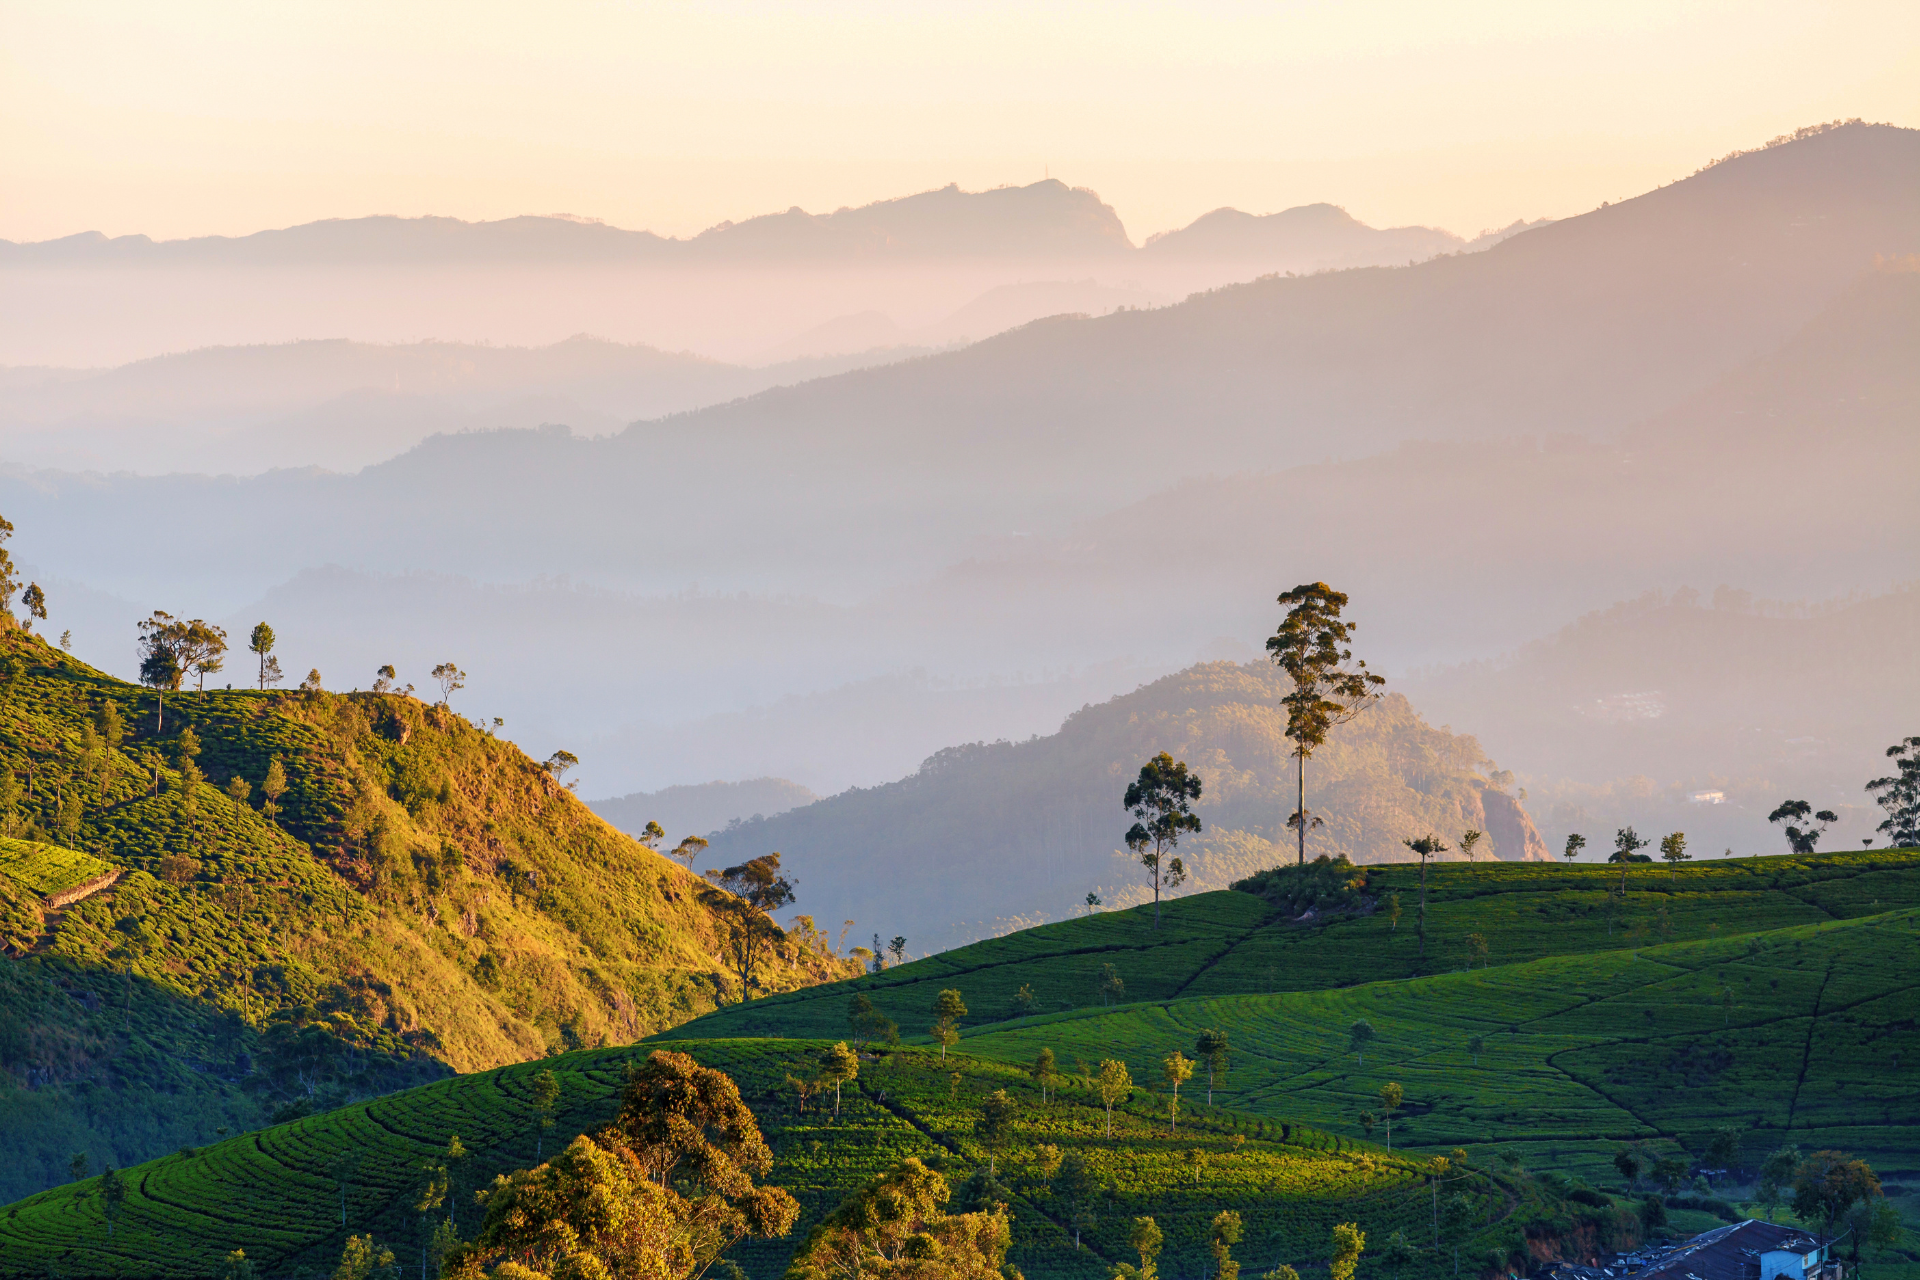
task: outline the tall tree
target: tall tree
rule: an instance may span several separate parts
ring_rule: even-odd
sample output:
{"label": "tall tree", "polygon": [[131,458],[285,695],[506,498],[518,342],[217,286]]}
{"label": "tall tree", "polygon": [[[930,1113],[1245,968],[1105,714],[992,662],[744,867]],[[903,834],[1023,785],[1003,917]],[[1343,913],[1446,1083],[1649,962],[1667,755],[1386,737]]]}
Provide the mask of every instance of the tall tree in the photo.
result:
{"label": "tall tree", "polygon": [[451,693],[463,689],[468,675],[452,662],[444,662],[435,666],[431,673],[432,677],[440,687],[442,694],[440,705],[449,706]]}
{"label": "tall tree", "polygon": [[723,936],[723,947],[731,966],[740,979],[742,1004],[751,998],[751,990],[760,955],[784,935],[772,919],[772,912],[794,902],[795,884],[780,873],[780,853],[775,852],[719,871],[713,882],[720,893],[709,896],[709,904],[715,908]]}
{"label": "tall tree", "polygon": [[22,594],[21,603],[27,618],[22,629],[31,632],[32,624],[36,621],[43,621],[47,618],[46,597],[44,591],[37,583],[31,583]]}
{"label": "tall tree", "polygon": [[536,1159],[541,1158],[545,1133],[554,1126],[556,1111],[562,1095],[562,1084],[557,1074],[548,1068],[535,1075],[530,1103],[536,1122]]}
{"label": "tall tree", "polygon": [[1164,1244],[1164,1234],[1150,1215],[1134,1218],[1128,1237],[1129,1247],[1133,1248],[1141,1259],[1138,1267],[1125,1263],[1116,1264],[1112,1271],[1113,1280],[1157,1280],[1157,1259]]}
{"label": "tall tree", "polygon": [[1484,838],[1484,833],[1478,830],[1470,829],[1462,834],[1460,848],[1466,855],[1470,864],[1474,861],[1476,845]]}
{"label": "tall tree", "polygon": [[945,1063],[947,1048],[959,1041],[959,1020],[967,1015],[968,1011],[960,992],[955,989],[943,989],[938,994],[933,1009],[936,1021],[930,1030],[941,1046],[941,1061]]}
{"label": "tall tree", "polygon": [[1175,1049],[1162,1060],[1162,1075],[1171,1087],[1170,1110],[1170,1125],[1172,1132],[1177,1133],[1177,1120],[1180,1086],[1194,1074],[1194,1062]]}
{"label": "tall tree", "polygon": [[1886,833],[1891,846],[1920,846],[1920,736],[1912,736],[1886,749],[1885,755],[1896,762],[1896,773],[1868,782],[1865,788],[1888,815],[1876,830]]}
{"label": "tall tree", "polygon": [[158,692],[157,733],[164,732],[164,696],[167,691],[177,691],[188,672],[188,663],[184,657],[188,634],[188,625],[157,609],[150,618],[139,623],[139,675],[142,682]]}
{"label": "tall tree", "polygon": [[19,589],[16,567],[4,545],[13,535],[15,528],[11,522],[0,516],[0,612],[11,616],[11,602],[13,594]]}
{"label": "tall tree", "polygon": [[843,1040],[823,1051],[821,1058],[821,1070],[818,1078],[821,1084],[833,1086],[835,1099],[834,1114],[837,1121],[841,1108],[841,1089],[844,1084],[857,1079],[859,1071],[859,1058]]}
{"label": "tall tree", "polygon": [[1420,881],[1420,895],[1417,918],[1417,929],[1419,941],[1418,955],[1424,958],[1424,922],[1427,900],[1426,872],[1428,860],[1447,851],[1449,847],[1436,836],[1430,834],[1416,839],[1403,839],[1403,844],[1418,856],[1421,868]]}
{"label": "tall tree", "polygon": [[1800,1148],[1794,1144],[1786,1144],[1774,1150],[1761,1162],[1756,1190],[1756,1199],[1763,1208],[1769,1223],[1783,1193],[1791,1186],[1795,1170],[1800,1164]]}
{"label": "tall tree", "polygon": [[814,1227],[793,1257],[786,1273],[788,1280],[847,1280],[862,1277],[880,1280],[944,1277],[1000,1277],[1006,1268],[1005,1253],[1011,1242],[1010,1222],[1003,1207],[992,1207],[969,1213],[947,1213],[953,1194],[947,1179],[914,1157],[907,1157],[868,1182]]}
{"label": "tall tree", "polygon": [[904,958],[908,940],[903,936],[897,935],[888,941],[886,948],[888,954],[893,957],[893,963],[897,966],[904,963]]}
{"label": "tall tree", "polygon": [[683,838],[673,850],[672,857],[685,863],[689,872],[697,874],[695,867],[696,860],[709,846],[709,842],[705,837],[690,835]]}
{"label": "tall tree", "polygon": [[975,1125],[975,1136],[989,1152],[990,1160],[988,1174],[993,1177],[997,1168],[997,1156],[1011,1135],[1013,1120],[1018,1107],[1005,1089],[998,1089],[983,1099],[981,1114]]}
{"label": "tall tree", "polygon": [[189,635],[195,650],[192,662],[192,669],[197,678],[197,691],[204,692],[204,680],[206,675],[220,672],[224,667],[224,655],[228,648],[225,629],[195,619],[189,625]]}
{"label": "tall tree", "polygon": [[1232,1210],[1221,1210],[1214,1216],[1209,1229],[1209,1247],[1214,1259],[1214,1280],[1238,1280],[1240,1264],[1231,1258],[1230,1249],[1243,1239],[1244,1226],[1241,1216]]}
{"label": "tall tree", "polygon": [[1569,862],[1577,859],[1581,851],[1585,846],[1587,842],[1584,836],[1576,833],[1568,836],[1565,847],[1564,856]]}
{"label": "tall tree", "polygon": [[108,1228],[108,1235],[111,1240],[119,1216],[128,1194],[126,1179],[114,1168],[108,1166],[101,1178],[100,1192]]}
{"label": "tall tree", "polygon": [[1355,1223],[1340,1223],[1332,1228],[1330,1246],[1329,1272],[1330,1280],[1351,1280],[1365,1246],[1365,1237]]}
{"label": "tall tree", "polygon": [[264,800],[263,811],[270,821],[275,819],[280,810],[279,800],[289,790],[289,782],[283,765],[279,757],[275,756],[270,762],[266,776],[261,785]]}
{"label": "tall tree", "polygon": [[[1769,814],[1769,823],[1787,822],[1784,833],[1794,854],[1809,855],[1816,852],[1818,842],[1824,835],[1827,827],[1838,820],[1837,814],[1830,810],[1813,811],[1812,806],[1805,800],[1787,800]],[[1796,823],[1807,822],[1810,817],[1811,821],[1804,830]]]}
{"label": "tall tree", "polygon": [[[531,1277],[646,1276],[699,1277],[741,1239],[784,1237],[797,1219],[799,1206],[787,1192],[752,1181],[770,1170],[773,1158],[731,1078],[682,1054],[655,1050],[644,1063],[630,1063],[618,1119],[596,1135],[581,1135],[550,1162],[496,1181],[484,1197],[485,1217],[473,1242],[449,1252],[442,1273],[451,1280],[478,1280],[487,1273]],[[516,1267],[493,1269],[510,1259]]]}
{"label": "tall tree", "polygon": [[1301,585],[1279,596],[1277,602],[1289,610],[1275,634],[1265,642],[1272,660],[1288,674],[1294,689],[1282,700],[1288,712],[1287,736],[1294,742],[1297,767],[1297,806],[1287,825],[1296,829],[1298,837],[1298,864],[1304,865],[1304,845],[1310,817],[1304,802],[1304,761],[1324,743],[1331,728],[1354,718],[1379,698],[1384,678],[1367,670],[1365,661],[1354,659],[1349,644],[1356,625],[1341,617],[1350,597],[1319,582]]}
{"label": "tall tree", "polygon": [[1391,1124],[1392,1116],[1404,1100],[1404,1093],[1401,1085],[1396,1082],[1389,1082],[1382,1085],[1378,1093],[1382,1108],[1381,1115],[1386,1127],[1386,1143],[1388,1150],[1392,1151]]}
{"label": "tall tree", "polygon": [[1133,1088],[1132,1079],[1125,1063],[1117,1060],[1107,1059],[1101,1062],[1096,1087],[1106,1112],[1106,1135],[1112,1136],[1112,1119],[1114,1106],[1130,1098]]}
{"label": "tall tree", "polygon": [[1822,1222],[1825,1234],[1832,1236],[1839,1221],[1854,1204],[1873,1200],[1882,1194],[1882,1187],[1874,1170],[1864,1161],[1835,1150],[1822,1150],[1812,1154],[1794,1170],[1792,1186],[1792,1209],[1803,1221],[1817,1219]]}
{"label": "tall tree", "polygon": [[1364,1052],[1367,1046],[1376,1036],[1375,1030],[1367,1020],[1361,1019],[1353,1023],[1349,1029],[1349,1050],[1356,1054],[1361,1067],[1364,1068]]}
{"label": "tall tree", "polygon": [[1230,1055],[1230,1045],[1228,1033],[1213,1028],[1200,1031],[1195,1043],[1197,1057],[1205,1066],[1207,1071],[1208,1105],[1212,1106],[1214,1089],[1218,1080],[1224,1078],[1228,1071]]}
{"label": "tall tree", "polygon": [[1181,859],[1168,857],[1183,833],[1199,833],[1202,821],[1190,808],[1202,795],[1202,780],[1189,771],[1185,762],[1176,763],[1168,753],[1162,752],[1142,766],[1138,778],[1126,788],[1122,804],[1136,820],[1125,836],[1126,843],[1148,870],[1155,901],[1154,929],[1159,927],[1161,889],[1177,887],[1187,876]]}
{"label": "tall tree", "polygon": [[277,658],[272,656],[276,641],[275,633],[269,624],[263,621],[254,625],[249,635],[249,650],[258,658],[258,683],[261,690],[271,683],[277,683],[283,678]]}
{"label": "tall tree", "polygon": [[1691,855],[1686,852],[1687,839],[1684,833],[1676,831],[1662,838],[1659,845],[1661,856],[1669,865],[1670,869],[1682,861],[1691,860]]}
{"label": "tall tree", "polygon": [[1074,1149],[1065,1154],[1054,1187],[1068,1213],[1068,1220],[1074,1232],[1075,1250],[1081,1249],[1081,1232],[1098,1224],[1091,1210],[1103,1186],[1099,1174],[1082,1149]]}
{"label": "tall tree", "polygon": [[1042,1089],[1043,1097],[1043,1105],[1049,1098],[1049,1092],[1057,1074],[1055,1053],[1050,1047],[1043,1047],[1038,1052],[1033,1063],[1029,1069],[1029,1074]]}

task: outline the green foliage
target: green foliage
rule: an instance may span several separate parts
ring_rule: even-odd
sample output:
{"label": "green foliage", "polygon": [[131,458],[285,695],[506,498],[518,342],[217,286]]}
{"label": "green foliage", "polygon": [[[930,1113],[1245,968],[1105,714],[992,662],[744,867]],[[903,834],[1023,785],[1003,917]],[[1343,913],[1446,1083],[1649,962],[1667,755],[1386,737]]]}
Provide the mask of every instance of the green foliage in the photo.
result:
{"label": "green foliage", "polygon": [[[75,1150],[120,1166],[285,1117],[467,1070],[542,1056],[554,1048],[631,1040],[717,1006],[734,988],[716,961],[717,915],[685,873],[606,826],[518,750],[450,714],[399,695],[295,695],[247,690],[170,693],[163,735],[153,693],[109,678],[29,635],[0,632],[0,671],[13,670],[15,695],[0,702],[0,817],[22,841],[0,846],[0,1011],[0,1121],[15,1157],[0,1163],[0,1199],[56,1185]],[[850,964],[782,936],[764,973],[775,988],[850,973]],[[58,908],[46,897],[116,873],[113,884]],[[72,838],[46,836],[70,820]],[[250,807],[255,782],[269,804]]]}

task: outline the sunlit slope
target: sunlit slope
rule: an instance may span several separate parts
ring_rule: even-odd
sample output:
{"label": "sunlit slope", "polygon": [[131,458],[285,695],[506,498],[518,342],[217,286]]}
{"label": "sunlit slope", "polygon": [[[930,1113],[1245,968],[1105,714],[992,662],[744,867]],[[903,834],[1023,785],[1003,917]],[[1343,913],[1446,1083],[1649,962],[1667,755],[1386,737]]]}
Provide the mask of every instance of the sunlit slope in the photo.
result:
{"label": "sunlit slope", "polygon": [[[0,831],[21,837],[0,855],[0,1067],[0,1197],[13,1198],[60,1181],[74,1152],[86,1152],[93,1168],[128,1165],[228,1129],[256,1128],[287,1107],[317,1110],[442,1074],[542,1057],[551,1049],[627,1042],[715,1006],[737,985],[716,958],[714,913],[697,878],[605,824],[517,747],[444,708],[396,695],[211,690],[168,694],[163,720],[153,691],[116,681],[17,629],[0,629]],[[766,974],[771,986],[793,985],[846,972],[848,966],[804,944],[781,941]],[[276,814],[265,812],[262,787],[277,763],[286,781]],[[118,877],[79,900],[68,899],[106,873]]]}
{"label": "sunlit slope", "polygon": [[[1608,897],[1623,883],[1619,866],[1443,863],[1429,867],[1426,957],[1421,959],[1416,922],[1420,869],[1403,864],[1341,869],[1339,863],[1281,875],[1274,899],[1235,890],[1201,894],[1166,902],[1156,931],[1150,907],[1103,913],[990,939],[871,975],[718,1009],[674,1034],[706,1036],[844,1036],[850,995],[863,992],[910,1037],[925,1033],[938,991],[959,988],[976,1026],[1017,1016],[1014,994],[1026,985],[1043,1013],[1100,1005],[1100,973],[1110,964],[1123,982],[1125,1000],[1313,990],[1464,968],[1482,962],[1469,937],[1478,933],[1487,943],[1486,963],[1497,966],[1549,957],[1637,949],[1652,943],[1723,937],[1920,906],[1920,850],[1716,860],[1679,866],[1636,864],[1626,872],[1624,901]],[[1392,896],[1399,897],[1399,922],[1392,919]]]}
{"label": "sunlit slope", "polygon": [[[985,1031],[963,1041],[967,1051],[1019,1062],[1047,1045],[1066,1061],[1119,1058],[1146,1074],[1174,1047],[1188,1051],[1204,1027],[1227,1031],[1235,1051],[1217,1099],[1254,1113],[1313,1116],[1336,1131],[1359,1135],[1361,1112],[1379,1110],[1378,1091],[1388,1080],[1402,1083],[1407,1101],[1395,1125],[1395,1141],[1427,1150],[1498,1143],[1526,1153],[1530,1164],[1567,1167],[1611,1183],[1607,1164],[1622,1139],[1676,1140],[1699,1154],[1708,1130],[1731,1123],[1749,1128],[1741,1156],[1748,1163],[1784,1142],[1853,1150],[1891,1177],[1920,1167],[1920,1096],[1909,1076],[1920,1051],[1920,911],[1909,910],[1738,936],[1580,955],[1335,990],[1264,996],[1226,995],[1065,1014]],[[1351,1027],[1364,1019],[1376,1034],[1362,1056],[1352,1048]]]}
{"label": "sunlit slope", "polygon": [[[1284,1260],[1304,1265],[1319,1253],[1333,1221],[1358,1220],[1368,1232],[1417,1231],[1428,1207],[1424,1182],[1408,1161],[1298,1125],[1282,1126],[1222,1110],[1190,1107],[1177,1137],[1168,1133],[1163,1108],[1144,1094],[1118,1109],[1110,1138],[1099,1103],[1083,1081],[1066,1080],[1044,1105],[1032,1080],[1019,1068],[955,1053],[945,1064],[927,1050],[906,1050],[883,1064],[864,1062],[837,1121],[816,1108],[800,1113],[784,1076],[809,1070],[820,1042],[668,1042],[735,1077],[777,1154],[770,1180],[791,1190],[804,1212],[791,1238],[744,1247],[737,1253],[757,1280],[776,1278],[807,1228],[861,1182],[908,1154],[939,1162],[956,1184],[987,1158],[973,1134],[984,1094],[1005,1087],[1020,1104],[1013,1136],[997,1158],[1015,1217],[1014,1260],[1030,1275],[1102,1278],[1123,1257],[1132,1216],[1151,1212],[1169,1236],[1166,1264],[1185,1275],[1201,1265],[1207,1223],[1228,1203],[1248,1219],[1244,1261],[1264,1269]],[[477,1155],[460,1177],[462,1193],[506,1170],[534,1163],[536,1125],[530,1100],[533,1075],[550,1066],[564,1082],[560,1120],[546,1138],[547,1151],[612,1119],[627,1050],[593,1051],[452,1079],[145,1164],[127,1172],[131,1192],[109,1238],[97,1181],[41,1192],[0,1215],[0,1275],[203,1276],[213,1258],[240,1247],[272,1276],[332,1267],[348,1233],[371,1233],[415,1266],[424,1223],[412,1209],[420,1169],[456,1132]],[[1477,1249],[1524,1250],[1524,1225],[1552,1216],[1537,1187],[1481,1176],[1464,1187],[1475,1201]],[[1035,1147],[1044,1143],[1082,1152],[1111,1187],[1076,1253],[1065,1226],[1072,1208],[1035,1172]],[[358,1161],[346,1175],[345,1224],[341,1223],[340,1161]],[[1409,1276],[1441,1274],[1425,1257],[1407,1269]],[[459,1212],[468,1235],[476,1216],[470,1204]]]}

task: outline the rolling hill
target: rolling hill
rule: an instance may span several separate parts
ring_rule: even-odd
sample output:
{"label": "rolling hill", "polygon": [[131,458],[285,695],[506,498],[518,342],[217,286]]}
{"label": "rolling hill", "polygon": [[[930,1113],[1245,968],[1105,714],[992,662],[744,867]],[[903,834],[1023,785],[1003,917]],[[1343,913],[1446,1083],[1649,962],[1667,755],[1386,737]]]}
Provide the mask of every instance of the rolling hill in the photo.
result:
{"label": "rolling hill", "polygon": [[[1920,908],[1920,852],[1891,850],[1797,857],[1771,856],[1629,869],[1624,898],[1613,898],[1623,879],[1616,865],[1459,862],[1457,852],[1429,866],[1426,955],[1418,938],[1419,867],[1406,863],[1356,867],[1339,861],[1264,872],[1239,891],[1202,892],[1167,902],[1157,931],[1149,905],[1094,913],[961,947],[853,979],[716,1010],[674,1032],[702,1038],[783,1036],[820,1038],[847,1033],[846,1002],[860,992],[911,1035],[920,1031],[939,989],[956,985],[969,999],[975,1025],[983,1028],[1019,1017],[1013,997],[1024,986],[1034,994],[1034,1010],[1051,1015],[1106,1006],[1100,971],[1111,965],[1125,987],[1120,998],[1133,1002],[1330,990],[1469,969],[1645,949],[1648,945],[1722,938]],[[1477,933],[1488,943],[1482,957],[1469,940]]]}
{"label": "rolling hill", "polygon": [[[1887,1064],[1916,1050],[1908,981],[1920,954],[1920,910],[1872,910],[1876,893],[1920,882],[1920,853],[1874,860],[1771,860],[1772,887],[1743,909],[1734,890],[1722,902],[1729,925],[1765,925],[1810,907],[1850,917],[1583,954],[1592,933],[1542,927],[1534,940],[1571,950],[1487,968],[1333,988],[1337,965],[1290,993],[1173,995],[992,1023],[985,1009],[949,1061],[916,1044],[864,1059],[841,1116],[800,1107],[790,1083],[827,1040],[752,1037],[713,1021],[637,1047],[585,1051],[434,1083],[153,1161],[126,1172],[130,1193],[110,1236],[96,1179],[44,1191],[0,1214],[0,1274],[194,1275],[231,1248],[244,1248],[271,1277],[330,1267],[348,1233],[373,1233],[411,1264],[430,1224],[412,1208],[420,1166],[457,1134],[473,1153],[462,1187],[535,1161],[534,1073],[552,1068],[564,1087],[555,1129],[542,1141],[560,1142],[612,1119],[622,1064],[654,1047],[684,1051],[735,1076],[776,1151],[771,1181],[794,1192],[804,1212],[793,1236],[739,1251],[749,1275],[771,1280],[811,1221],[888,1162],[909,1154],[932,1158],[967,1197],[988,1154],[973,1130],[983,1095],[1004,1088],[1017,1102],[1012,1136],[996,1160],[1016,1222],[1012,1259],[1029,1274],[1099,1277],[1124,1258],[1129,1218],[1150,1211],[1167,1231],[1169,1275],[1203,1266],[1205,1225],[1223,1203],[1240,1210],[1250,1230],[1237,1258],[1254,1267],[1315,1262],[1332,1220],[1358,1221],[1379,1246],[1396,1229],[1414,1246],[1409,1261],[1388,1265],[1371,1246],[1361,1276],[1441,1277],[1462,1263],[1473,1274],[1640,1240],[1642,1218],[1609,1162],[1625,1140],[1684,1157],[1723,1123],[1742,1127],[1741,1160],[1751,1161],[1783,1140],[1855,1149],[1893,1178],[1911,1171],[1920,1113]],[[1201,1077],[1186,1086],[1180,1135],[1167,1131],[1166,1098],[1152,1088],[1161,1054],[1190,1046],[1202,1027],[1228,1030],[1233,1056],[1208,1105]],[[1064,1226],[1076,1205],[1038,1165],[1042,1143],[1083,1154],[1106,1181],[1078,1251]],[[1182,902],[1163,924],[1164,946],[1207,941],[1245,894],[1215,894]],[[1137,1086],[1109,1137],[1085,1072],[1098,1057],[1126,1060]],[[1388,1079],[1406,1086],[1390,1153],[1362,1136],[1358,1116]],[[1429,1157],[1458,1146],[1468,1163],[1450,1170],[1448,1213],[1431,1198]],[[1063,1075],[1046,1103],[1025,1065],[1042,1046],[1055,1049]],[[1363,1063],[1348,1051],[1348,1026],[1362,1016],[1377,1030]],[[1745,868],[1684,868],[1675,875],[1766,879],[1761,862]],[[1490,869],[1451,864],[1435,874],[1453,889]],[[987,968],[937,979],[972,994]],[[1495,879],[1543,875],[1545,868],[1500,866]],[[1303,957],[1340,925],[1304,933]],[[882,983],[837,986],[840,1008],[850,989],[884,994]],[[1020,944],[1019,936],[969,949],[979,954]],[[767,1011],[795,1006],[791,996],[755,1003]],[[881,976],[931,972],[932,959]],[[1137,911],[1093,922],[1112,929]],[[1067,926],[1022,935],[1043,942]]]}
{"label": "rolling hill", "polygon": [[[440,706],[395,694],[188,692],[168,696],[162,720],[153,692],[111,679],[17,629],[0,630],[0,822],[14,841],[0,857],[0,1026],[0,1120],[12,1157],[0,1163],[0,1195],[18,1196],[56,1181],[73,1151],[122,1165],[216,1134],[442,1074],[527,1060],[561,1048],[631,1041],[735,997],[737,986],[714,957],[716,922],[703,884],[601,821],[520,750]],[[766,979],[773,989],[846,973],[845,963],[797,941],[783,943]],[[276,766],[285,777],[276,815],[258,806]]]}
{"label": "rolling hill", "polygon": [[[1271,663],[1203,663],[1067,717],[1057,734],[1021,742],[972,743],[937,752],[907,779],[845,793],[714,833],[711,855],[727,863],[779,849],[796,876],[801,907],[826,920],[855,919],[862,930],[907,934],[916,949],[939,950],[986,934],[1075,914],[1090,891],[1116,905],[1138,902],[1147,892],[1122,839],[1132,820],[1120,803],[1127,785],[1157,752],[1168,751],[1198,771],[1206,790],[1196,808],[1206,828],[1180,846],[1193,889],[1218,888],[1272,864],[1286,851],[1285,818],[1295,804],[1282,698],[1289,684]],[[1497,859],[1543,859],[1549,855],[1522,807],[1490,779],[1496,770],[1472,738],[1426,724],[1403,697],[1395,695],[1335,732],[1309,768],[1309,808],[1328,824],[1310,834],[1308,856],[1343,854],[1365,863],[1401,856],[1401,839],[1432,831],[1483,830]]]}

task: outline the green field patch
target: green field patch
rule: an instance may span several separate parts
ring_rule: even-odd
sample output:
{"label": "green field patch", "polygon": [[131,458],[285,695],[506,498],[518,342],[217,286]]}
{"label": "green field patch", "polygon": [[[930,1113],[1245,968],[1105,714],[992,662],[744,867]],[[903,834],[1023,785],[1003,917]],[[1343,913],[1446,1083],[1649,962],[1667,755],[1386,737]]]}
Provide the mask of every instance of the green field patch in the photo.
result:
{"label": "green field patch", "polygon": [[0,837],[0,875],[5,877],[44,897],[78,887],[109,872],[111,865],[86,853],[52,844]]}

